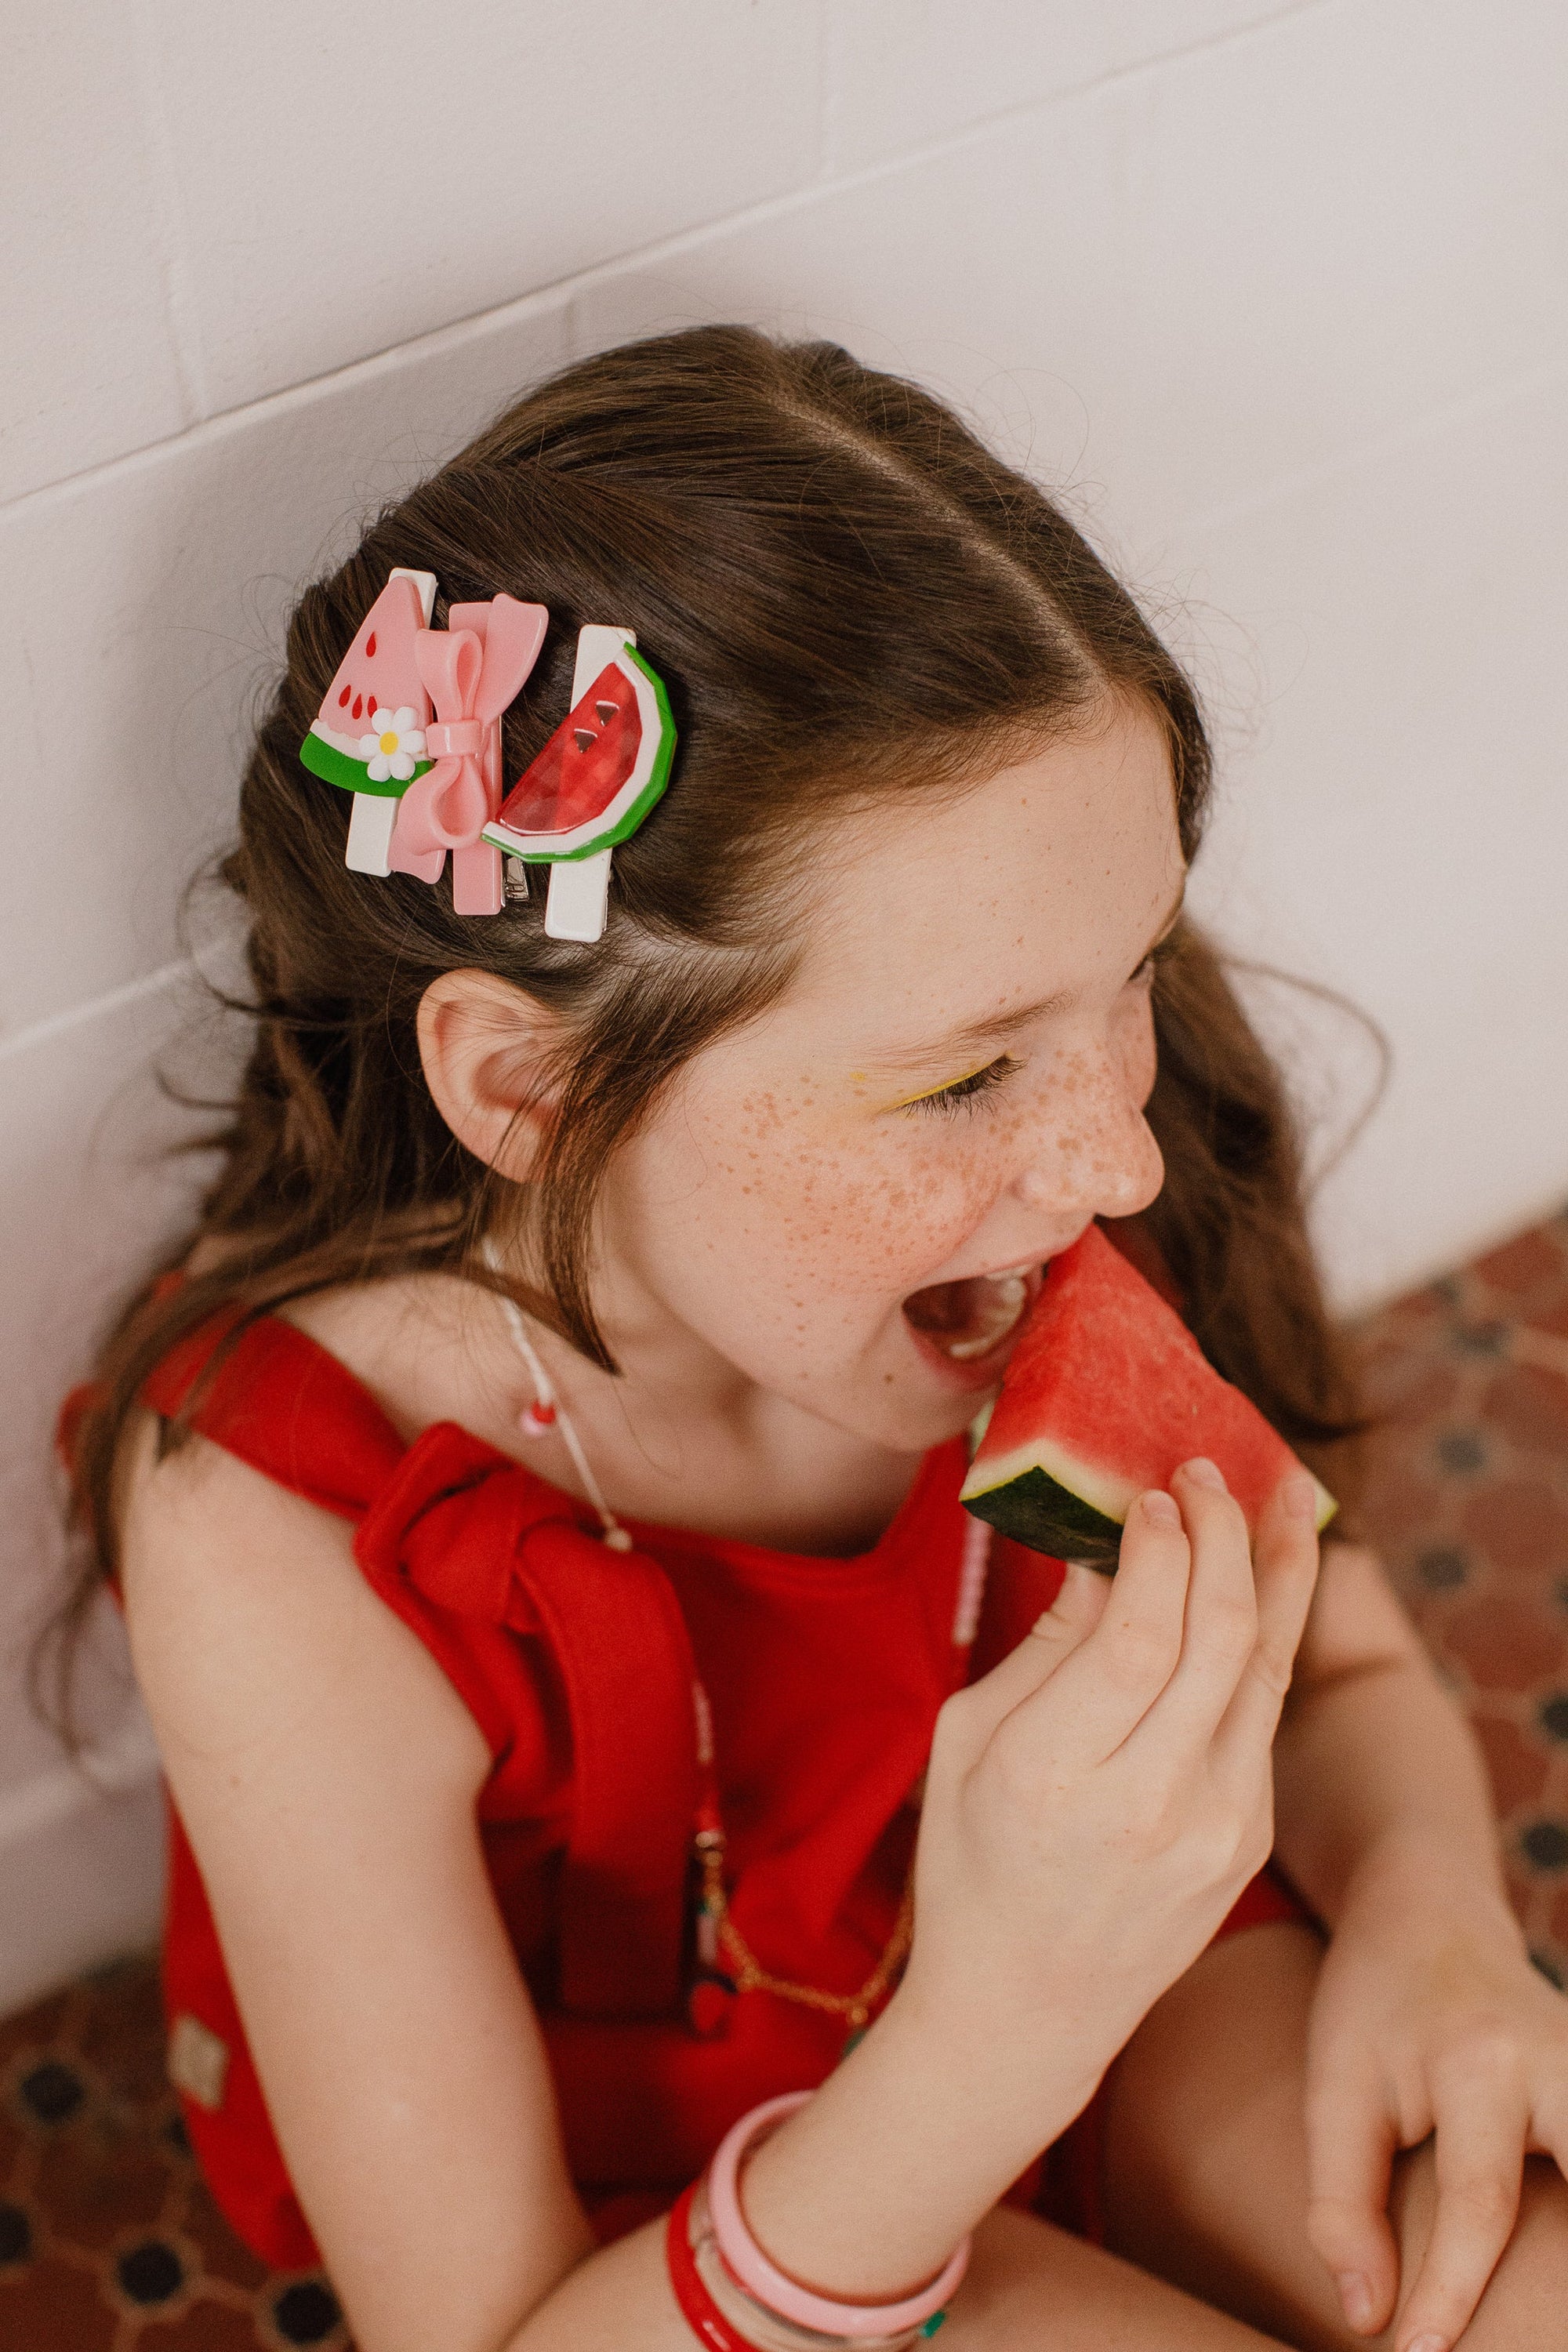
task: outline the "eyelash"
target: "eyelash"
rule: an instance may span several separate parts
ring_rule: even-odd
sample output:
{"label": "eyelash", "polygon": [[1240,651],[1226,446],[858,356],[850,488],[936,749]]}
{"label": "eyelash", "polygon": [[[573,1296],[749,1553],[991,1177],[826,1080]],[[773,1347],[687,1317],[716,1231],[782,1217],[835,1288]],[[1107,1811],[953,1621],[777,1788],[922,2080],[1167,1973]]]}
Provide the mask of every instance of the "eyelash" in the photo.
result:
{"label": "eyelash", "polygon": [[933,1112],[939,1115],[952,1116],[1005,1081],[1021,1065],[1013,1057],[1005,1054],[992,1063],[943,1088],[918,1098],[902,1107],[911,1113]]}
{"label": "eyelash", "polygon": [[[991,1064],[935,1092],[919,1097],[900,1107],[908,1113],[931,1112],[950,1117],[1002,1084],[1022,1066],[1012,1056],[1003,1055]],[[1155,980],[1161,966],[1177,950],[1174,938],[1169,936],[1158,943],[1131,978],[1129,985],[1136,986]]]}

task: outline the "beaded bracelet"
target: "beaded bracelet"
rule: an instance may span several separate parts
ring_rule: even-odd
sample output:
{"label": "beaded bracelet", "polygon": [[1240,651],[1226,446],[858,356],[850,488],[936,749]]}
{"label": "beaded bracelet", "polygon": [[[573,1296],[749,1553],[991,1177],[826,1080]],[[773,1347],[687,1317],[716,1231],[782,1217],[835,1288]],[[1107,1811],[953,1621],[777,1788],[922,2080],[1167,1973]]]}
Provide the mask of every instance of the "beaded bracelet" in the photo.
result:
{"label": "beaded bracelet", "polygon": [[732,2280],[763,2311],[821,2336],[855,2347],[931,2329],[964,2274],[971,2252],[967,2235],[938,2276],[916,2294],[889,2304],[868,2305],[838,2301],[812,2292],[777,2268],[758,2245],[743,2217],[738,2186],[741,2162],[763,2136],[805,2103],[813,2094],[805,2091],[767,2101],[747,2114],[729,2131],[714,2156],[707,2179],[707,2198],[719,2253]]}

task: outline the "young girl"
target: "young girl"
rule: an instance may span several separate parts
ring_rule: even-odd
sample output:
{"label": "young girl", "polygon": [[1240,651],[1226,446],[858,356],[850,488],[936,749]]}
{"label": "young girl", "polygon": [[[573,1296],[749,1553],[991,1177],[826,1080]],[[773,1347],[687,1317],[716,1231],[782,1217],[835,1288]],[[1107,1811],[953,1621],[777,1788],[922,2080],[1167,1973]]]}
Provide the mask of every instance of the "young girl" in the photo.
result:
{"label": "young girl", "polygon": [[[374,526],[341,572],[305,593],[243,787],[240,845],[224,871],[248,920],[256,1039],[200,1226],[119,1323],[72,1440],[78,1486],[124,1604],[176,1811],[166,1965],[173,2075],[217,2199],[270,2260],[327,2263],[363,2352],[917,2343],[945,2317],[951,2347],[1519,2347],[1563,2341],[1568,2273],[1568,2007],[1530,1968],[1503,1894],[1476,1754],[1370,1557],[1316,1538],[1301,1477],[1284,1482],[1256,1536],[1203,1460],[1134,1507],[1114,1583],[984,1542],[956,1503],[969,1424],[994,1390],[1044,1264],[1097,1219],[1178,1301],[1212,1359],[1308,1452],[1351,1428],[1354,1403],[1311,1274],[1280,1093],[1210,950],[1180,911],[1209,780],[1205,733],[1183,674],[1068,521],[929,396],[829,349],[714,328],[603,354],[540,389]],[[552,736],[555,784],[619,707],[581,679],[584,627],[662,679],[679,742],[667,789],[615,843],[602,934],[603,863],[555,887],[542,859],[495,893],[481,827]],[[374,721],[384,783],[446,758],[458,785],[363,820],[318,749],[344,658],[395,573],[424,581],[418,676],[447,680],[426,743],[413,703]],[[489,654],[550,621],[527,682],[458,694],[464,628]]]}

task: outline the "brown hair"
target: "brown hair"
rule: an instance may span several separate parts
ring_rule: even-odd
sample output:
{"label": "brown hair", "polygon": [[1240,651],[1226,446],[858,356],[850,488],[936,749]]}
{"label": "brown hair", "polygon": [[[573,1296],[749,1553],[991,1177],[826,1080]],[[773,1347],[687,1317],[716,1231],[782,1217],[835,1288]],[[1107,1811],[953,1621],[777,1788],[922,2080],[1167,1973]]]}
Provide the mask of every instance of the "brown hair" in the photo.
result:
{"label": "brown hair", "polygon": [[[477,1246],[500,1213],[521,1221],[538,1278],[521,1301],[595,1363],[610,1364],[588,1295],[587,1249],[598,1175],[685,1059],[777,997],[792,972],[789,910],[810,865],[815,822],[889,794],[952,788],[1123,697],[1153,711],[1169,739],[1183,849],[1196,849],[1209,790],[1210,753],[1191,686],[1128,595],[1059,509],[928,394],[822,342],[783,346],[743,328],[713,326],[616,349],[571,367],[521,400],[440,471],[376,519],[342,568],[304,592],[289,630],[287,668],[261,723],[241,788],[239,844],[220,870],[247,909],[254,1044],[220,1142],[225,1162],[172,1266],[203,1236],[228,1245],[184,1285],[140,1287],[108,1337],[75,1449],[77,1495],[102,1569],[112,1566],[115,1452],[143,1380],[175,1340],[226,1305],[256,1314],[324,1286],[437,1268],[492,1284]],[[366,880],[342,866],[349,799],[304,771],[298,750],[358,625],[394,565],[435,572],[445,604],[509,593],[549,606],[552,626],[533,677],[504,722],[505,773],[518,774],[565,709],[578,625],[605,618],[631,628],[668,685],[680,741],[673,783],[650,822],[616,853],[610,928],[595,949],[545,939],[542,891],[489,920],[458,917],[447,884]],[[1279,1085],[1209,946],[1184,922],[1155,982],[1160,1071],[1148,1115],[1167,1162],[1166,1189],[1143,1221],[1205,1349],[1292,1441],[1314,1446],[1348,1432],[1356,1402],[1305,1241],[1297,1154]],[[441,1120],[422,1077],[415,1018],[428,983],[459,966],[500,974],[562,1014],[570,1041],[546,1161],[522,1199],[464,1150]]]}

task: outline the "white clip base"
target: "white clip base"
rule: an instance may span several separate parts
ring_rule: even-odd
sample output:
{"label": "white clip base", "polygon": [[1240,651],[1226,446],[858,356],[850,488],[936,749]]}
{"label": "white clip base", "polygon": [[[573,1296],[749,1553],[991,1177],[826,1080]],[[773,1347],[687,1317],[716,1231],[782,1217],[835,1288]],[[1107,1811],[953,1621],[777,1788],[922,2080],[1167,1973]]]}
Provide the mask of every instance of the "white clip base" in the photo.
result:
{"label": "white clip base", "polygon": [[345,866],[353,871],[381,877],[390,877],[390,846],[400,801],[395,797],[356,793],[353,796],[344,857]]}
{"label": "white clip base", "polygon": [[586,943],[595,942],[603,937],[607,915],[607,894],[613,850],[607,849],[587,857],[553,863],[551,866],[544,924],[546,937]]}

